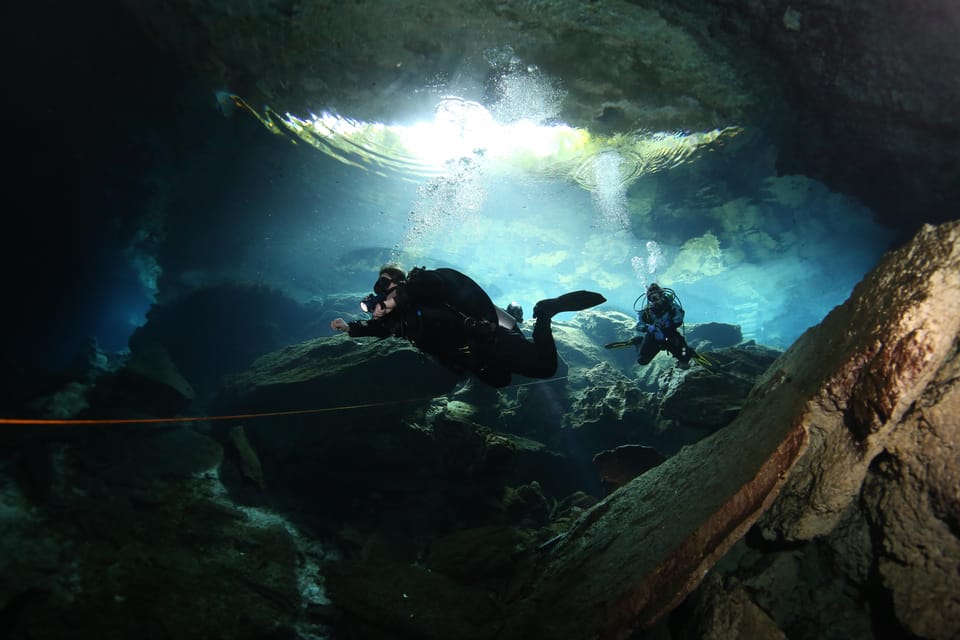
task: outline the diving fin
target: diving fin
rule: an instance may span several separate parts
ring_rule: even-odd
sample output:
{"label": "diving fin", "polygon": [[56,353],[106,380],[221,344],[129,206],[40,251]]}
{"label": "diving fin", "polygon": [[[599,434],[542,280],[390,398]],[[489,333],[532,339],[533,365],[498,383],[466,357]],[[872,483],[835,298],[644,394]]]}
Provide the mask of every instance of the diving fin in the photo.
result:
{"label": "diving fin", "polygon": [[712,374],[725,373],[719,363],[705,354],[694,351],[688,360],[687,359],[688,364],[695,361],[706,371]]}
{"label": "diving fin", "polygon": [[643,341],[643,336],[638,336],[628,340],[609,343],[604,345],[606,349],[623,348],[633,346],[639,344]]}
{"label": "diving fin", "polygon": [[583,290],[566,293],[556,298],[540,300],[535,306],[533,312],[533,317],[548,319],[561,312],[584,310],[606,302],[606,298],[599,293]]}
{"label": "diving fin", "polygon": [[695,352],[691,358],[696,361],[701,365],[708,369],[718,366],[718,362],[715,362],[704,354],[697,352]]}

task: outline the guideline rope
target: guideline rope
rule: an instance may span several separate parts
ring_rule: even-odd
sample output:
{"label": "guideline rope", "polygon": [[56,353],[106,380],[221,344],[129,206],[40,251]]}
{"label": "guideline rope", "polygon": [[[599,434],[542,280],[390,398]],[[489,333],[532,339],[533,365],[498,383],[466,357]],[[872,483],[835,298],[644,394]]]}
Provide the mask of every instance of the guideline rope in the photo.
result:
{"label": "guideline rope", "polygon": [[[431,400],[432,396],[417,398],[319,408],[223,415],[175,417],[165,418],[129,418],[107,419],[60,419],[0,418],[0,425],[112,425],[182,423],[233,420],[246,420],[271,417],[302,415],[351,410]],[[508,388],[528,386],[564,380],[566,376],[512,385]]]}

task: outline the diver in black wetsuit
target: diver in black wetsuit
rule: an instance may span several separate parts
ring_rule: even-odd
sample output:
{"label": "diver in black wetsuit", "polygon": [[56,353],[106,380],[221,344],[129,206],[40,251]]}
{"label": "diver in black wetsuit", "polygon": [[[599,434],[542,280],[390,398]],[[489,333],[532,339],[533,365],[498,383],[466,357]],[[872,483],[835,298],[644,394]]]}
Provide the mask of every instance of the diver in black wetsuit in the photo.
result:
{"label": "diver in black wetsuit", "polygon": [[443,268],[429,270],[418,268],[412,270],[409,277],[398,266],[388,264],[382,267],[373,293],[360,304],[362,308],[373,315],[372,320],[345,322],[341,317],[331,322],[331,329],[347,332],[352,336],[397,337],[405,338],[452,370],[461,374],[469,372],[492,387],[508,386],[514,373],[533,378],[549,378],[555,374],[557,367],[557,352],[551,328],[551,318],[559,312],[583,310],[605,302],[605,298],[597,292],[578,291],[538,302],[533,313],[536,323],[532,332],[533,342],[529,341],[517,326],[515,318],[495,306],[487,294],[469,277],[453,269]]}

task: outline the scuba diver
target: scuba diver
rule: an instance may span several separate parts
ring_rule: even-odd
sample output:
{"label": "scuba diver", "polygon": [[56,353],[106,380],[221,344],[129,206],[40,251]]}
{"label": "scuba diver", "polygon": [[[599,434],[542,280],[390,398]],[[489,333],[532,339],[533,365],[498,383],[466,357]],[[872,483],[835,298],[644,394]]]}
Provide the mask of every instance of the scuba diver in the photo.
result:
{"label": "scuba diver", "polygon": [[645,297],[646,301],[643,308],[638,311],[638,321],[635,328],[639,335],[631,342],[639,345],[637,349],[638,354],[637,363],[641,365],[647,365],[659,351],[666,350],[676,358],[681,369],[689,368],[691,358],[696,358],[698,354],[686,344],[685,337],[678,331],[682,325],[685,313],[681,304],[673,289],[662,288],[656,283],[651,283],[634,304],[634,309],[641,296]]}
{"label": "scuba diver", "polygon": [[[463,273],[449,268],[430,269],[414,268],[408,275],[395,264],[381,266],[374,292],[361,301],[361,309],[371,314],[373,319],[345,322],[341,317],[331,321],[331,328],[353,336],[396,337],[404,338],[458,374],[469,372],[493,388],[510,385],[512,373],[533,378],[549,378],[556,373],[558,357],[551,326],[551,317],[561,312],[587,309],[607,301],[601,294],[582,290],[539,301],[532,312],[536,322],[532,332],[532,342],[525,337],[517,325],[516,317],[497,307],[479,285]],[[522,310],[518,306],[510,310],[522,318]]]}

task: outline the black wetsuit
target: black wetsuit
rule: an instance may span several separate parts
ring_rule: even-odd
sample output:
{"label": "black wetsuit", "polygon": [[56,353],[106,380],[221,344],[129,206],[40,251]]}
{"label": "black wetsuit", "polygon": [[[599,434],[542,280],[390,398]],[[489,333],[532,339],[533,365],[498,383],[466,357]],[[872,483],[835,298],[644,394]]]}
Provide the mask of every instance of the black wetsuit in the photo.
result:
{"label": "black wetsuit", "polygon": [[514,323],[501,324],[501,316],[487,294],[469,277],[453,269],[441,268],[432,270],[415,270],[404,283],[397,286],[397,308],[380,318],[348,323],[350,336],[405,337],[422,351],[433,356],[443,364],[458,373],[470,372],[489,385],[499,387],[510,385],[512,373],[534,378],[549,378],[555,374],[557,367],[557,353],[549,317],[538,319],[533,330],[533,342],[528,340]]}

